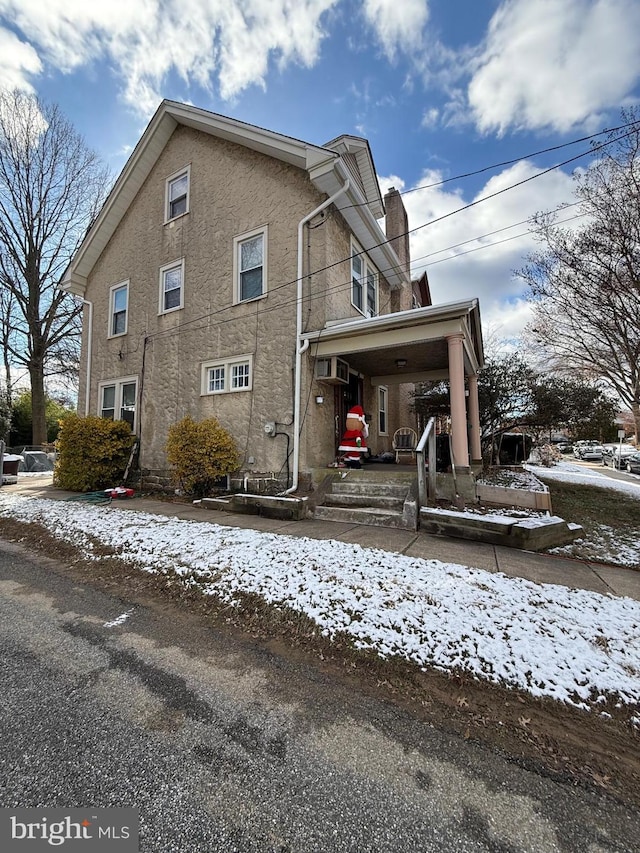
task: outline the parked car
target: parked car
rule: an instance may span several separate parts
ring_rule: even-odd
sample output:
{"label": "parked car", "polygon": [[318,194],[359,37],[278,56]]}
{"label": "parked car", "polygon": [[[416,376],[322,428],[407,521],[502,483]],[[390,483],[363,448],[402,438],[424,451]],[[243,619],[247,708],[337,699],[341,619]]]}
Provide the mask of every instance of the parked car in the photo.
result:
{"label": "parked car", "polygon": [[572,443],[568,442],[560,442],[556,445],[558,450],[563,454],[568,454],[572,453],[574,449]]}
{"label": "parked car", "polygon": [[602,464],[620,470],[624,468],[628,458],[637,451],[632,445],[623,445],[615,446],[605,450],[602,457]]}
{"label": "parked car", "polygon": [[627,472],[636,474],[640,474],[640,452],[635,452],[626,459],[626,468]]}
{"label": "parked car", "polygon": [[578,458],[584,461],[601,461],[603,454],[603,448],[601,444],[595,441],[586,441],[579,443],[578,452]]}

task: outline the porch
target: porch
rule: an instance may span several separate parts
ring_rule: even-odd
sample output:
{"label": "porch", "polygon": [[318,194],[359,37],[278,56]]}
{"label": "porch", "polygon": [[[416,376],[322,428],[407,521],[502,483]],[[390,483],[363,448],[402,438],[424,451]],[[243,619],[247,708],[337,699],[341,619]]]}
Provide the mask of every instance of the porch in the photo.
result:
{"label": "porch", "polygon": [[[301,334],[301,347],[316,361],[341,361],[347,374],[354,372],[375,387],[413,386],[418,382],[448,380],[450,389],[451,435],[451,456],[456,472],[462,475],[481,461],[480,430],[477,377],[484,361],[478,301],[463,302],[406,310],[363,319],[327,323],[324,329]],[[361,399],[352,399],[351,404],[362,403]],[[406,421],[395,426],[409,426]]]}

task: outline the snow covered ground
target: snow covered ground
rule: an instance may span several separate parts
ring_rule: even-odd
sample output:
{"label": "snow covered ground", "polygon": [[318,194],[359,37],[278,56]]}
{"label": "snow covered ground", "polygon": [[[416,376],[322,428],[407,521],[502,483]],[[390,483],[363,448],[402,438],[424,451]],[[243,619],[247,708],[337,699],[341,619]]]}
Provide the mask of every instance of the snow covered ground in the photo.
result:
{"label": "snow covered ground", "polygon": [[557,481],[582,484],[607,489],[612,489],[640,499],[640,475],[625,475],[625,480],[612,478],[605,473],[608,469],[589,468],[575,463],[562,461],[553,466],[548,468],[536,465],[525,465],[525,470],[529,471],[545,481]]}
{"label": "snow covered ground", "polygon": [[640,728],[640,602],[547,584],[540,584],[460,565],[410,557],[335,541],[320,541],[176,519],[119,509],[117,505],[97,506],[24,497],[0,492],[0,516],[38,523],[56,537],[79,547],[90,559],[97,544],[107,545],[142,571],[175,575],[186,585],[197,585],[205,592],[233,604],[241,591],[255,593],[276,606],[287,606],[312,618],[323,635],[348,634],[356,646],[444,671],[462,669],[480,678],[603,713],[608,699],[624,711],[632,725]]}
{"label": "snow covered ground", "polygon": [[576,540],[573,544],[551,550],[554,554],[594,559],[611,564],[639,568],[640,564],[640,475],[625,475],[625,479],[616,479],[604,473],[609,469],[587,467],[571,462],[563,461],[549,468],[538,466],[526,466],[528,471],[552,487],[553,481],[586,485],[600,489],[605,489],[638,499],[637,526],[626,526],[616,529],[604,524],[598,525],[590,531],[588,538]]}

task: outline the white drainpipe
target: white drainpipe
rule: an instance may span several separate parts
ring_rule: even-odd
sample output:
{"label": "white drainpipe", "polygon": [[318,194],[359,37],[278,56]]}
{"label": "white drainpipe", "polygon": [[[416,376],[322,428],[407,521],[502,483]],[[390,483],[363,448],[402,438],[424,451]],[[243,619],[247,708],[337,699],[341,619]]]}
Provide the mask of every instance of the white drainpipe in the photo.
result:
{"label": "white drainpipe", "polygon": [[87,364],[85,390],[85,417],[89,415],[89,408],[91,381],[91,368],[92,346],[92,331],[93,309],[93,304],[92,302],[81,297],[81,301],[89,307],[88,316],[87,354]]}
{"label": "white drainpipe", "polygon": [[349,189],[350,183],[348,178],[344,185],[334,194],[301,220],[298,225],[297,264],[297,301],[296,334],[295,380],[294,401],[294,431],[292,485],[283,494],[290,494],[298,488],[299,474],[300,420],[301,404],[301,357],[309,345],[308,339],[301,344],[302,324],[303,238],[303,227],[320,212],[335,201],[338,197]]}

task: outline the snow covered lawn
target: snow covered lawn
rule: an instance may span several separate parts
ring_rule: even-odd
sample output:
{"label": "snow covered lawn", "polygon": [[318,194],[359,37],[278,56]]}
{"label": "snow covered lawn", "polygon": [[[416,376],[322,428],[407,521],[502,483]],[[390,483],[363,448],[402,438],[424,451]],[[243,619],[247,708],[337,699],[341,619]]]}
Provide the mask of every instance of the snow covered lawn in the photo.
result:
{"label": "snow covered lawn", "polygon": [[[640,568],[640,475],[625,475],[626,479],[617,479],[607,475],[607,468],[586,467],[572,462],[563,461],[551,467],[527,466],[529,471],[549,485],[553,496],[553,483],[588,486],[601,493],[604,501],[611,502],[613,492],[637,502],[637,508],[619,516],[620,523],[615,525],[604,523],[604,519],[594,518],[585,529],[585,536],[569,545],[554,549],[552,553],[636,568]],[[613,496],[614,507],[618,505]]]}
{"label": "snow covered lawn", "polygon": [[384,657],[397,656],[423,667],[435,667],[444,671],[462,669],[480,678],[588,709],[600,709],[609,700],[625,711],[631,724],[640,727],[640,602],[546,584],[541,585],[474,568],[432,560],[423,560],[334,541],[313,540],[169,518],[105,506],[92,506],[0,494],[0,516],[40,524],[57,538],[75,544],[89,559],[100,542],[143,571],[174,574],[186,585],[198,585],[204,592],[234,604],[241,592],[255,593],[274,606],[286,606],[313,618],[323,635],[348,634],[358,648],[372,650]]}

